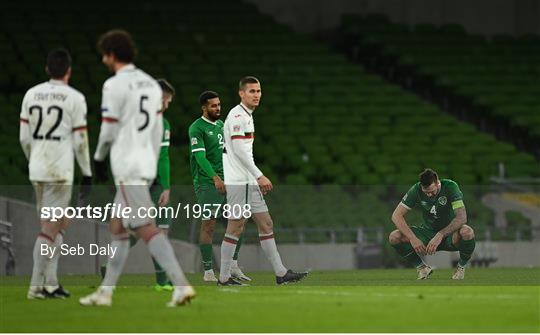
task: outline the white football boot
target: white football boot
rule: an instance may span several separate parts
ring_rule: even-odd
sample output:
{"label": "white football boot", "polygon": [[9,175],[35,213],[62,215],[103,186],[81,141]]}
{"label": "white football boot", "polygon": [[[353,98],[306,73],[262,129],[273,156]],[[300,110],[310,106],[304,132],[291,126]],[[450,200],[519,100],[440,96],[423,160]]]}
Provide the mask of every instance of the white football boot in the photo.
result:
{"label": "white football boot", "polygon": [[465,275],[465,267],[458,265],[452,277],[453,280],[463,280]]}
{"label": "white football boot", "polygon": [[217,282],[218,280],[215,275],[213,269],[204,271],[204,273],[203,280],[206,282]]}
{"label": "white football boot", "polygon": [[231,271],[230,272],[232,277],[238,280],[245,281],[251,281],[251,278],[244,274],[241,269],[237,266],[233,267],[231,267]]}
{"label": "white football boot", "polygon": [[191,300],[195,298],[196,294],[196,293],[192,286],[176,286],[173,292],[171,301],[167,304],[168,307],[172,307],[181,306],[191,302]]}
{"label": "white football boot", "polygon": [[105,289],[101,287],[93,293],[79,299],[79,303],[84,306],[112,306],[112,295],[113,289]]}
{"label": "white football boot", "polygon": [[432,274],[433,270],[430,266],[426,265],[423,266],[417,269],[418,273],[418,275],[417,280],[421,280],[428,279],[428,277]]}
{"label": "white football boot", "polygon": [[42,286],[30,286],[30,287],[27,293],[27,299],[45,299],[46,297],[45,293]]}

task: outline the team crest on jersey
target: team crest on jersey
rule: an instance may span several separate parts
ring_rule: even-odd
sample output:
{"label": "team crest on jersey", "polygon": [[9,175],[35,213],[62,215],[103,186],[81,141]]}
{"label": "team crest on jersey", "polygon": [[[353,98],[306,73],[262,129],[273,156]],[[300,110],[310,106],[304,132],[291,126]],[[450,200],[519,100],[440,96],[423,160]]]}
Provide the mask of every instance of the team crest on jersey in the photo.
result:
{"label": "team crest on jersey", "polygon": [[233,127],[233,131],[236,132],[240,131],[240,125],[234,125]]}
{"label": "team crest on jersey", "polygon": [[209,131],[208,133],[209,135],[213,135],[214,134],[213,131]]}
{"label": "team crest on jersey", "polygon": [[197,138],[193,137],[192,139],[191,137],[191,145],[194,146],[192,145],[197,145],[198,143]]}
{"label": "team crest on jersey", "polygon": [[438,200],[439,204],[443,206],[446,205],[447,201],[447,198],[445,196],[441,196]]}

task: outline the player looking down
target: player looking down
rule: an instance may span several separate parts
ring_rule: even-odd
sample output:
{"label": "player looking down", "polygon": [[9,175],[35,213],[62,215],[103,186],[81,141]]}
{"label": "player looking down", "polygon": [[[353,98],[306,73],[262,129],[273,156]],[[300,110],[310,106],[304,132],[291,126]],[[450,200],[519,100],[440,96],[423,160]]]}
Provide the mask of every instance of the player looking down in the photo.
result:
{"label": "player looking down", "polygon": [[[418,279],[427,279],[433,271],[431,267],[425,264],[419,255],[432,255],[438,250],[451,251],[459,251],[460,258],[452,279],[459,280],[464,279],[465,268],[473,253],[475,247],[474,230],[467,224],[467,216],[462,193],[457,183],[449,179],[439,179],[437,173],[430,169],[425,169],[420,175],[420,181],[412,186],[395,209],[392,215],[392,220],[398,229],[391,232],[389,236],[389,242],[399,255],[417,268],[418,272]],[[419,226],[409,226],[404,218],[408,211],[415,208],[422,212],[424,222]]]}

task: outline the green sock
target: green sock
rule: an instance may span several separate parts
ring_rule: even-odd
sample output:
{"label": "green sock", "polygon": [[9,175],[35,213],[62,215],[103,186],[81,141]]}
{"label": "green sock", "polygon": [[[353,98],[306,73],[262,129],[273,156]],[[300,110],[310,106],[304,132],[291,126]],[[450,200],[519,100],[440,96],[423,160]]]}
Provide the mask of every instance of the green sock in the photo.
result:
{"label": "green sock", "polygon": [[424,264],[422,260],[417,254],[412,247],[410,243],[400,243],[398,244],[392,244],[392,246],[400,256],[404,258],[407,262],[416,267],[418,267]]}
{"label": "green sock", "polygon": [[201,251],[203,267],[205,271],[213,269],[212,268],[212,256],[213,252],[212,248],[212,244],[200,244],[200,251]]}
{"label": "green sock", "polygon": [[464,268],[470,259],[474,251],[475,247],[475,240],[474,238],[470,240],[463,240],[463,239],[459,242],[458,247],[460,258],[458,261],[458,265]]}
{"label": "green sock", "polygon": [[138,238],[130,234],[129,236],[129,240],[130,244],[129,246],[130,248],[134,246],[138,241]]}
{"label": "green sock", "polygon": [[153,264],[154,264],[156,279],[157,284],[162,286],[168,284],[168,281],[166,273],[156,260],[152,257]]}
{"label": "green sock", "polygon": [[242,245],[243,239],[243,235],[241,235],[237,242],[235,251],[233,256],[233,260],[238,260],[239,253],[241,245]]}

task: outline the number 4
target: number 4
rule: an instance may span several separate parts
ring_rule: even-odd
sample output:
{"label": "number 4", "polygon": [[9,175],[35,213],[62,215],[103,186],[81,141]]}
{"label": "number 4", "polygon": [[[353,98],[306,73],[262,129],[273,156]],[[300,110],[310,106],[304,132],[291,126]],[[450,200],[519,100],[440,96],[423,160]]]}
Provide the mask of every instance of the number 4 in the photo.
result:
{"label": "number 4", "polygon": [[432,213],[434,217],[437,217],[437,213],[435,205],[433,205],[430,211],[431,215]]}

